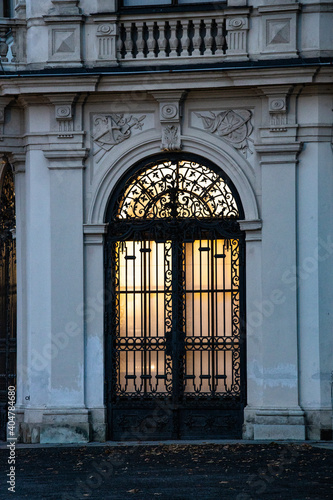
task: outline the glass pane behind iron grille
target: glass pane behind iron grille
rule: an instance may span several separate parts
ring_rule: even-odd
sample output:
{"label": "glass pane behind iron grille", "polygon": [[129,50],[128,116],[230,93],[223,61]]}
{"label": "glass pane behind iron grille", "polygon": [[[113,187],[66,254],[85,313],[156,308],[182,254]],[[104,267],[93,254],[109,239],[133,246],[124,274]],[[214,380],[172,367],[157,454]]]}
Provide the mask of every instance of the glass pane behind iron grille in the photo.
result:
{"label": "glass pane behind iron grille", "polygon": [[198,240],[185,244],[186,294],[186,323],[184,391],[187,396],[199,396],[212,395],[223,397],[237,395],[240,389],[239,358],[239,255],[238,240]]}
{"label": "glass pane behind iron grille", "polygon": [[119,265],[117,293],[119,298],[119,330],[116,343],[116,350],[119,356],[119,370],[117,380],[117,395],[137,396],[144,395],[164,394],[171,391],[171,361],[166,352],[166,341],[171,329],[171,242],[158,243],[151,241],[127,241],[118,243],[116,248]]}
{"label": "glass pane behind iron grille", "polygon": [[228,184],[213,171],[209,168],[194,162],[180,161],[176,162],[164,162],[145,169],[131,179],[121,196],[117,213],[117,220],[146,219],[170,219],[175,217],[179,219],[200,219],[214,217],[239,217],[239,212],[236,201]]}
{"label": "glass pane behind iron grille", "polygon": [[0,200],[0,439],[5,439],[6,434],[8,387],[16,385],[16,304],[17,300],[16,293],[16,264],[15,241],[12,237],[12,231],[15,227],[14,183],[11,168],[7,166],[3,179]]}

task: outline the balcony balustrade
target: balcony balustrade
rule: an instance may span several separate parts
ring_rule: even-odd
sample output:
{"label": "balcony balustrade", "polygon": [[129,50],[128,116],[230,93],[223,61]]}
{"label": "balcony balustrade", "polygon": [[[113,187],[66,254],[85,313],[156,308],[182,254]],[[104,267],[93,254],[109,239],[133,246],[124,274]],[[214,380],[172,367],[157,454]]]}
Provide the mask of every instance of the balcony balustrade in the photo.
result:
{"label": "balcony balustrade", "polygon": [[[267,59],[298,58],[301,52],[297,46],[298,34],[298,16],[302,15],[298,3],[284,4],[282,9],[275,5],[259,7],[256,12],[247,7],[242,7],[211,10],[207,9],[191,11],[138,12],[134,13],[86,14],[78,7],[66,12],[56,12],[57,4],[37,21],[32,18],[26,19],[25,4],[23,0],[17,0],[14,19],[0,18],[0,53],[2,66],[5,71],[28,69],[41,69],[51,67],[120,67],[166,65],[185,65]],[[38,40],[38,52],[29,46],[34,40]]]}
{"label": "balcony balustrade", "polygon": [[117,58],[120,63],[158,60],[173,63],[182,62],[186,59],[197,59],[224,58],[227,52],[226,27],[226,21],[224,17],[205,17],[201,15],[184,15],[177,17],[169,15],[164,15],[157,18],[142,18],[135,21],[130,18],[120,19],[117,44]]}

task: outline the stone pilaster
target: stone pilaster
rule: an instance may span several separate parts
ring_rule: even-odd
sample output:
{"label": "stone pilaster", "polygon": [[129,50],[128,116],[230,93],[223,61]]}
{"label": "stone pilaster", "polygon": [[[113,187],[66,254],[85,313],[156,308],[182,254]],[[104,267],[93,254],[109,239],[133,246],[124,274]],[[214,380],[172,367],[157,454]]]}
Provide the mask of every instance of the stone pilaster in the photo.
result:
{"label": "stone pilaster", "polygon": [[304,413],[299,405],[299,376],[298,353],[299,348],[297,318],[297,290],[286,283],[284,278],[289,269],[297,265],[296,233],[296,175],[297,157],[303,145],[294,142],[281,144],[276,143],[256,145],[256,151],[260,158],[262,173],[262,213],[261,272],[262,278],[261,297],[251,301],[247,306],[250,311],[248,321],[252,321],[251,327],[255,339],[260,348],[259,359],[248,359],[248,374],[252,390],[257,389],[257,396],[250,401],[245,411],[245,436],[257,439],[305,439]]}
{"label": "stone pilaster", "polygon": [[83,170],[87,151],[82,149],[74,150],[55,149],[42,151],[32,149],[29,153],[28,160],[29,176],[27,198],[27,234],[29,235],[27,247],[28,271],[28,308],[27,337],[28,347],[27,386],[25,394],[24,421],[20,427],[24,441],[47,443],[76,442],[85,442],[90,440],[90,425],[85,402],[84,377],[85,364],[84,335],[84,321],[81,306],[83,302],[83,239],[82,235],[83,213]]}
{"label": "stone pilaster", "polygon": [[86,367],[86,405],[89,410],[91,416],[92,434],[92,440],[97,441],[105,441],[106,437],[106,413],[104,405],[104,358],[103,354],[104,348],[104,305],[108,299],[104,287],[104,238],[107,231],[107,224],[85,224],[83,228],[84,236],[84,252],[85,274],[84,280],[85,286],[84,308],[85,314],[85,327],[86,349],[85,359]]}

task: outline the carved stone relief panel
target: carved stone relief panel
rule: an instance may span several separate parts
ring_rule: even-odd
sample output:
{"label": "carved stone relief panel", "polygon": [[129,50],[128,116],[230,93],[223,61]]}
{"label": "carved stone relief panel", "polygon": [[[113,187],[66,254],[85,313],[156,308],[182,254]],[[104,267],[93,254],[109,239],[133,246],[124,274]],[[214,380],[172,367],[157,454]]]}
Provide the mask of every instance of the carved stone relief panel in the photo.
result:
{"label": "carved stone relief panel", "polygon": [[146,115],[132,115],[120,113],[109,113],[107,114],[102,114],[94,115],[92,127],[93,153],[96,163],[99,163],[109,151],[118,145],[127,140],[132,136],[133,130],[142,131],[144,126]]}
{"label": "carved stone relief panel", "polygon": [[195,126],[199,128],[200,125],[207,132],[219,137],[231,145],[245,156],[252,152],[250,148],[250,142],[253,142],[251,135],[253,131],[253,126],[251,121],[252,115],[252,111],[243,109],[238,109],[234,110],[226,110],[218,112],[209,111],[202,113],[198,112],[194,113],[200,120]]}

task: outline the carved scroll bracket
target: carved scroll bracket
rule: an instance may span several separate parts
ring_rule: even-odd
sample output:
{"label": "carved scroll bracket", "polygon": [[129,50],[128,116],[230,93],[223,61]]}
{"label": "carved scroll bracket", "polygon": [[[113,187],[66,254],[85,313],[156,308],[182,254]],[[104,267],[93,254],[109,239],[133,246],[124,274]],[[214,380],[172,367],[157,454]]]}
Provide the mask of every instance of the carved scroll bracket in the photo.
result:
{"label": "carved scroll bracket", "polygon": [[164,91],[160,92],[156,92],[152,93],[153,97],[159,102],[159,115],[162,131],[161,150],[166,151],[180,151],[182,148],[181,139],[182,129],[181,131],[182,122],[181,124],[182,114],[182,104],[186,95],[186,91]]}
{"label": "carved scroll bracket", "polygon": [[58,125],[58,137],[64,139],[73,138],[74,124],[74,120],[73,105],[76,95],[77,94],[68,94],[64,95],[53,95],[48,97],[50,101],[54,104],[55,108],[55,119]]}
{"label": "carved scroll bracket", "polygon": [[266,136],[282,137],[286,138],[287,136],[294,137],[296,129],[295,116],[295,112],[294,108],[296,100],[291,98],[294,88],[288,85],[284,86],[280,86],[278,89],[269,87],[261,87],[259,91],[263,92],[266,103],[263,107],[263,124],[266,124],[261,129],[261,134],[262,138],[266,138]]}

